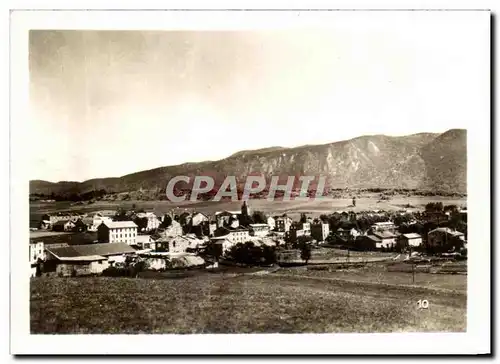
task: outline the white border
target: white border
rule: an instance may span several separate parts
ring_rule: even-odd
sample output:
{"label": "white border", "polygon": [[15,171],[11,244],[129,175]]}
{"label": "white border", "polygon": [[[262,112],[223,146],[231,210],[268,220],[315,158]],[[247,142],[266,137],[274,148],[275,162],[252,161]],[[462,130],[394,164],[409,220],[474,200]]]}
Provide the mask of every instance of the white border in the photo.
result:
{"label": "white border", "polygon": [[[34,29],[177,29],[246,29],[329,25],[333,12],[289,12],[145,12],[136,14],[131,12],[12,12],[11,19],[11,248],[11,308],[11,354],[236,354],[424,354],[457,354],[486,353],[490,351],[490,263],[490,238],[489,215],[490,211],[489,84],[485,83],[484,112],[468,130],[468,207],[471,212],[469,218],[469,254],[468,333],[454,334],[384,334],[260,335],[171,335],[167,337],[160,335],[74,335],[46,336],[29,334],[29,287],[25,265],[28,236],[28,182],[25,171],[28,146],[23,143],[23,134],[27,126],[28,94],[28,29]],[[485,49],[489,49],[489,12],[474,12],[484,24]],[[489,83],[489,58],[485,56],[484,81]],[[26,7],[41,8],[48,6],[36,3]],[[341,16],[353,16],[351,12],[343,12]],[[114,7],[127,8],[126,2]],[[373,8],[368,2],[357,2]],[[68,8],[65,1],[59,7]],[[439,3],[434,1],[432,5],[435,9]],[[58,7],[51,4],[48,8]]]}

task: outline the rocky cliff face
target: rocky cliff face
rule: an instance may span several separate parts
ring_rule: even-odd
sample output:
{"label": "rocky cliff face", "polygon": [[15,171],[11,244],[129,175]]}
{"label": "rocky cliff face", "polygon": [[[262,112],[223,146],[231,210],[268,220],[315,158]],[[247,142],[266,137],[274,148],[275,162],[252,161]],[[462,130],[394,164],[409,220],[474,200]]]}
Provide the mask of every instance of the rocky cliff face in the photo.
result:
{"label": "rocky cliff face", "polygon": [[322,145],[311,145],[294,148],[275,147],[252,151],[242,151],[222,160],[197,163],[188,163],[176,166],[163,167],[115,178],[93,179],[78,184],[65,182],[53,183],[42,181],[30,181],[30,193],[45,193],[52,190],[55,194],[68,189],[84,192],[101,189],[116,192],[133,191],[141,189],[164,189],[171,178],[178,175],[211,175],[220,183],[228,175],[235,175],[240,181],[244,181],[247,175],[255,174],[264,175],[268,178],[274,175],[286,176],[293,175],[326,176],[329,188],[400,188],[441,190],[465,193],[467,185],[467,159],[466,130],[454,129],[441,134],[423,133],[400,137],[392,137],[381,135],[359,137],[351,140]]}

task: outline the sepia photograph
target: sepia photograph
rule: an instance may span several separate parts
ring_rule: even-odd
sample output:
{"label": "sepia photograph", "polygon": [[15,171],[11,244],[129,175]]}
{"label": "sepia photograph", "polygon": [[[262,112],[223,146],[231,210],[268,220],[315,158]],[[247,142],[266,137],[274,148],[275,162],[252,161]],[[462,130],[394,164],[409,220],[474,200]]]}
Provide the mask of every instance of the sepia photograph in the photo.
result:
{"label": "sepia photograph", "polygon": [[[27,336],[40,340],[108,334],[133,335],[138,339],[165,335],[162,340],[211,337],[215,334],[232,334],[244,341],[256,334],[285,334],[300,341],[301,334],[388,334],[382,341],[405,340],[405,334],[445,334],[478,335],[478,324],[488,345],[489,310],[471,307],[489,307],[489,202],[481,198],[489,191],[490,14],[486,11],[455,12],[409,11],[158,12],[140,13],[127,23],[124,12],[93,12],[28,14],[19,24],[19,69],[23,71],[24,98],[17,105],[19,120],[12,135],[14,173],[19,177],[15,194],[24,199],[13,213],[11,248],[18,267],[10,282],[27,282],[22,296]],[[471,349],[472,345],[441,348],[445,353]]]}

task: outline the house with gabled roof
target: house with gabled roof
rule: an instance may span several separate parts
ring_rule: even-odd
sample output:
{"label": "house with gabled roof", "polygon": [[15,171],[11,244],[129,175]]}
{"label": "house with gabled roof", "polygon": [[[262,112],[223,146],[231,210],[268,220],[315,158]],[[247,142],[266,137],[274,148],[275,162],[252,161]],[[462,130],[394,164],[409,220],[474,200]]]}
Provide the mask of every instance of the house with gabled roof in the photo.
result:
{"label": "house with gabled roof", "polygon": [[374,236],[380,240],[380,242],[377,242],[376,247],[379,248],[391,248],[395,246],[396,244],[396,235],[388,231],[383,230],[381,231],[377,231],[372,234]]}
{"label": "house with gabled roof", "polygon": [[124,243],[117,243],[113,244],[106,243],[102,244],[75,245],[63,247],[46,247],[45,252],[46,260],[44,264],[48,271],[54,270],[58,275],[65,276],[76,276],[83,275],[98,274],[111,265],[124,262],[127,255],[135,255],[137,250]]}
{"label": "house with gabled roof", "polygon": [[398,240],[402,247],[416,247],[421,245],[422,243],[422,236],[416,233],[406,233],[400,235]]}

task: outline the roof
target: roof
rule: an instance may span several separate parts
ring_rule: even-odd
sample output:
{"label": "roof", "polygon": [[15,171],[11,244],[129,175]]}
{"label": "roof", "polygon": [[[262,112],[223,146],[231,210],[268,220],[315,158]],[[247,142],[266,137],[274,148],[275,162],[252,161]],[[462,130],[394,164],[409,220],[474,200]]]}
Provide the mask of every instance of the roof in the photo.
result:
{"label": "roof", "polygon": [[379,226],[394,225],[394,223],[389,221],[385,221],[387,222],[378,222],[374,223],[375,226]]}
{"label": "roof", "polygon": [[223,235],[225,236],[212,237],[209,239],[213,241],[220,240],[226,240],[230,241],[228,239],[229,235]]}
{"label": "roof", "polygon": [[72,222],[68,219],[63,219],[65,220],[60,220],[54,223],[53,226],[57,226],[64,225],[69,222]]}
{"label": "roof", "polygon": [[377,237],[373,235],[367,235],[366,237],[371,240],[377,242],[382,242],[380,241],[382,240]]}
{"label": "roof", "polygon": [[139,218],[142,218],[147,217],[145,218],[153,217],[157,217],[155,213],[153,212],[140,212],[135,215]]}
{"label": "roof", "polygon": [[385,231],[377,231],[379,232],[374,232],[373,235],[377,236],[377,237],[382,239],[387,238],[393,238],[397,236],[389,232]]}
{"label": "roof", "polygon": [[256,227],[269,227],[269,225],[267,224],[261,223],[257,223],[255,224],[249,224],[249,226],[253,228]]}
{"label": "roof", "polygon": [[136,238],[136,243],[147,243],[152,241],[152,239],[150,235],[137,235]]}
{"label": "roof", "polygon": [[95,212],[95,214],[102,216],[104,216],[111,217],[116,215],[116,211],[110,210],[103,210]]}
{"label": "roof", "polygon": [[46,250],[53,254],[58,258],[65,257],[78,257],[95,255],[106,256],[115,255],[119,255],[131,253],[135,253],[137,251],[126,243],[103,243],[101,244],[75,245],[66,247],[56,247],[58,248],[47,247]]}
{"label": "roof", "polygon": [[104,224],[109,228],[137,228],[137,225],[132,221],[104,221],[103,224]]}
{"label": "roof", "polygon": [[93,224],[93,218],[91,217],[84,217],[82,220],[82,222],[86,224],[91,225]]}
{"label": "roof", "polygon": [[88,256],[68,257],[60,257],[59,261],[60,260],[64,262],[81,261],[86,261],[90,262],[95,261],[106,260],[107,258],[97,255],[90,255]]}
{"label": "roof", "polygon": [[443,232],[449,234],[453,236],[463,236],[464,234],[458,231],[452,230],[450,228],[446,227],[441,227],[433,230],[429,231],[429,234],[437,232]]}
{"label": "roof", "polygon": [[421,238],[421,236],[419,234],[415,233],[408,233],[406,234],[402,234],[404,237],[408,239],[412,239]]}
{"label": "roof", "polygon": [[193,217],[197,215],[202,215],[207,218],[209,217],[205,214],[200,212],[196,212],[192,214]]}

